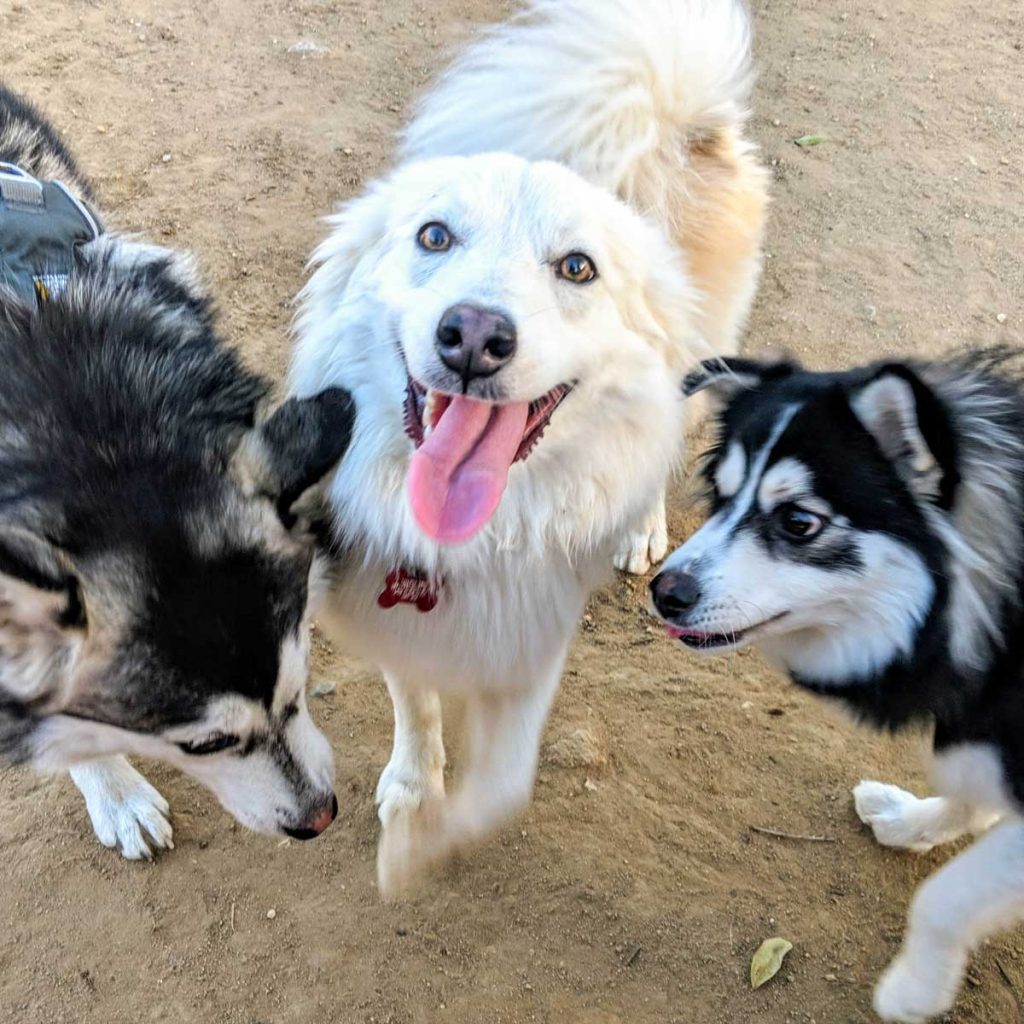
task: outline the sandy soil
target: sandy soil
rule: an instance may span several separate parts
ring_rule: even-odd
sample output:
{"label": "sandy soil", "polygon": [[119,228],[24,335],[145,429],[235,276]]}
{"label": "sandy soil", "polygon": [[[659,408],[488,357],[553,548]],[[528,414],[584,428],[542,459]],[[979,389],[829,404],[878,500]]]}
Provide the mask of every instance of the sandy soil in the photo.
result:
{"label": "sandy soil", "polygon": [[[0,770],[0,1020],[24,1024],[183,1021],[271,1024],[472,1022],[857,1024],[871,1020],[869,989],[897,945],[911,889],[949,855],[903,856],[878,850],[853,816],[849,788],[865,775],[921,786],[917,738],[894,743],[854,730],[790,688],[752,655],[708,662],[685,656],[653,630],[641,610],[643,583],[618,578],[595,599],[566,671],[532,812],[410,904],[382,906],[373,886],[375,776],[386,760],[391,728],[386,694],[372,671],[320,647],[315,675],[339,686],[313,709],[336,745],[342,817],[320,842],[285,845],[241,833],[197,786],[159,767],[151,775],[174,804],[177,848],[154,865],[125,864],[93,840],[82,802],[67,780]],[[219,296],[225,328],[259,366],[278,374],[286,363],[286,327],[321,214],[384,166],[410,98],[474,23],[506,14],[503,0],[110,0],[4,0],[0,5],[0,74],[43,104],[67,133],[120,224],[199,253]],[[766,273],[749,336],[749,351],[791,351],[820,367],[891,353],[947,351],[969,343],[1024,342],[1024,232],[1022,222],[1024,29],[1018,0],[755,0],[760,73],[753,130],[776,177]],[[1024,1019],[1024,934],[1016,932],[982,951],[953,1021],[1003,1024]],[[796,945],[779,979],[755,994],[746,985],[748,955],[770,934],[785,935]],[[750,824],[834,837],[835,843],[785,842],[750,832]],[[579,728],[596,735],[607,754],[573,759],[571,736]],[[678,489],[671,519],[676,539],[696,524]],[[829,141],[803,152],[791,140],[822,131]],[[313,56],[289,51],[303,39],[327,49]]]}

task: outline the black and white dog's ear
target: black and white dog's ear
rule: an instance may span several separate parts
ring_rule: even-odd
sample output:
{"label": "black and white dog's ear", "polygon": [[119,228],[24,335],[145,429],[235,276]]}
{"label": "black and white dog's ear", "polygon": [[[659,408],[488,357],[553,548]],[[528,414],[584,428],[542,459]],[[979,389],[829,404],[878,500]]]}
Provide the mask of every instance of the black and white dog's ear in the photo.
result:
{"label": "black and white dog's ear", "polygon": [[937,396],[909,366],[890,364],[882,368],[851,395],[850,407],[910,489],[924,499],[949,508],[957,481],[955,439],[947,411]]}
{"label": "black and white dog's ear", "polygon": [[290,398],[279,407],[268,420],[253,429],[241,443],[234,465],[235,471],[252,490],[272,497],[284,524],[291,528],[299,514],[300,499],[323,481],[348,450],[355,421],[355,406],[348,392],[339,388],[331,388],[305,399]]}
{"label": "black and white dog's ear", "polygon": [[22,700],[36,698],[53,686],[53,668],[81,635],[86,622],[78,581],[62,553],[47,541],[20,527],[0,525],[0,637],[0,648],[5,658],[5,671],[0,674],[0,691]]}
{"label": "black and white dog's ear", "polygon": [[685,397],[691,397],[699,393],[706,392],[720,404],[726,404],[742,391],[757,389],[767,380],[787,375],[794,370],[793,364],[782,362],[769,363],[735,357],[720,357],[705,360],[684,379],[682,389]]}

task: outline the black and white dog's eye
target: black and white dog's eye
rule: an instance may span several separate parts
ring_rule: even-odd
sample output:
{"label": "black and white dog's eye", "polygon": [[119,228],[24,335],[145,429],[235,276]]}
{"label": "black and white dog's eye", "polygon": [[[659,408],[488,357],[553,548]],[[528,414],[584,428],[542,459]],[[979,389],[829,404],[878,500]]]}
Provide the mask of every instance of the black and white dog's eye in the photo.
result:
{"label": "black and white dog's eye", "polygon": [[421,228],[417,237],[418,244],[425,250],[433,252],[442,252],[450,249],[453,241],[451,233],[445,225],[439,222],[430,222]]}
{"label": "black and white dog's eye", "polygon": [[598,275],[596,267],[590,257],[580,252],[573,252],[563,258],[557,266],[557,272],[560,277],[574,284],[586,284],[596,279]]}
{"label": "black and white dog's eye", "polygon": [[229,749],[238,745],[241,739],[236,735],[222,733],[213,735],[201,741],[178,743],[179,747],[184,753],[195,756],[209,755]]}
{"label": "black and white dog's eye", "polygon": [[823,517],[794,505],[785,505],[776,510],[775,517],[777,529],[786,539],[794,541],[807,541],[817,536],[825,527],[826,521]]}

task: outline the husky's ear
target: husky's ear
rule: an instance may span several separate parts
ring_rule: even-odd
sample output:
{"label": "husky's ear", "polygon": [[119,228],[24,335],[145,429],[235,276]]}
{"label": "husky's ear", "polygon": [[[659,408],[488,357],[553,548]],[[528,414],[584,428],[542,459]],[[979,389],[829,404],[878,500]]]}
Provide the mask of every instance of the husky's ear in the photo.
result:
{"label": "husky's ear", "polygon": [[240,445],[233,466],[234,471],[251,490],[271,496],[285,525],[291,528],[300,513],[297,507],[300,499],[325,478],[347,451],[355,420],[355,407],[348,392],[339,388],[331,388],[305,399],[291,398],[281,405],[268,420],[253,429]]}
{"label": "husky's ear", "polygon": [[0,691],[22,700],[36,698],[60,685],[57,673],[85,624],[85,613],[77,580],[60,551],[32,533],[19,527],[0,526],[0,646],[4,659],[3,670],[0,674]]}
{"label": "husky's ear", "polygon": [[950,506],[957,481],[955,439],[947,411],[933,391],[908,367],[898,364],[884,366],[851,396],[850,407],[907,485],[914,493],[945,508]]}
{"label": "husky's ear", "polygon": [[735,357],[719,357],[705,360],[685,378],[682,387],[684,396],[689,397],[707,391],[720,405],[726,405],[742,391],[753,390],[767,382],[787,376],[796,369],[795,364],[788,362],[777,362],[769,363]]}

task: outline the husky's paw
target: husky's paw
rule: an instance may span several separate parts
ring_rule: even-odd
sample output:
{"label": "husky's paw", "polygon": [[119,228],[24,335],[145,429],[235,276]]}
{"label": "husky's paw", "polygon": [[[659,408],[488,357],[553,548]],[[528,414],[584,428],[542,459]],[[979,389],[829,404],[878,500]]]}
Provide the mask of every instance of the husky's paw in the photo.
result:
{"label": "husky's paw", "polygon": [[859,783],[853,790],[855,808],[860,820],[871,828],[878,843],[887,847],[922,853],[929,851],[942,840],[931,827],[932,823],[926,813],[914,813],[923,811],[926,801],[894,785],[867,780]]}
{"label": "husky's paw", "polygon": [[382,773],[378,782],[375,798],[381,825],[387,827],[399,816],[410,815],[417,811],[427,799],[443,798],[445,792],[443,768],[423,766],[406,759],[393,757]]}
{"label": "husky's paw", "polygon": [[659,502],[658,507],[649,514],[635,531],[631,531],[623,537],[614,559],[615,568],[634,575],[642,575],[648,572],[651,566],[662,561],[668,552],[668,541],[667,526],[664,502]]}
{"label": "husky's paw", "polygon": [[876,1012],[884,1021],[905,1024],[921,1024],[950,1010],[955,1003],[961,971],[940,957],[927,964],[913,962],[903,953],[887,969],[876,987],[873,1004]]}
{"label": "husky's paw", "polygon": [[152,859],[154,851],[174,848],[168,803],[154,787],[122,757],[74,766],[71,770],[72,777],[85,799],[88,813],[96,835],[104,846],[119,850],[124,858],[132,860]]}

